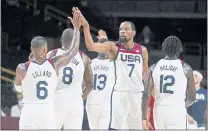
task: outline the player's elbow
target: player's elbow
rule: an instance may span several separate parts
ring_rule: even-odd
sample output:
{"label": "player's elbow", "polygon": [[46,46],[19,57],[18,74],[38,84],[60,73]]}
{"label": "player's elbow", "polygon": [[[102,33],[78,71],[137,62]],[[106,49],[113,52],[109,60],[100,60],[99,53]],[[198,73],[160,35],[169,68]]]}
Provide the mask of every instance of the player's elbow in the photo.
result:
{"label": "player's elbow", "polygon": [[94,89],[93,88],[93,82],[90,81],[85,84],[87,84],[87,88],[90,90]]}

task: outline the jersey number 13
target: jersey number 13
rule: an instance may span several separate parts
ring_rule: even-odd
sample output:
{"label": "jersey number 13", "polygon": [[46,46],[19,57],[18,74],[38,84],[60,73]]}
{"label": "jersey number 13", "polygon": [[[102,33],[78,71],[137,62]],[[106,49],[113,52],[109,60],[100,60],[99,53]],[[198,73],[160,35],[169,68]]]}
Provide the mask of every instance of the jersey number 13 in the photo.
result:
{"label": "jersey number 13", "polygon": [[105,74],[94,74],[94,90],[98,89],[99,90],[103,90],[104,89],[106,85],[107,77]]}

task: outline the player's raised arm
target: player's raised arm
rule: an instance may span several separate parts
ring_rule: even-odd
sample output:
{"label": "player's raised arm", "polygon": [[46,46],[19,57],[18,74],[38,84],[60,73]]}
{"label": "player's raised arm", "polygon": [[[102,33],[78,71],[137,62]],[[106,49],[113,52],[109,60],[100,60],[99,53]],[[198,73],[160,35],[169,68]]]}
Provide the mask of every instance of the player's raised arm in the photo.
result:
{"label": "player's raised arm", "polygon": [[[109,41],[108,41],[103,44],[101,44],[97,43],[97,44],[93,41],[90,31],[90,27],[88,22],[84,17],[83,15],[82,20],[82,24],[84,31],[85,43],[86,41],[86,46],[90,52],[91,51],[92,51],[104,53],[113,51],[115,47],[112,46],[115,46],[115,42]],[[76,10],[80,11],[77,7]]]}
{"label": "player's raised arm", "polygon": [[148,72],[148,51],[146,47],[142,46],[142,53],[144,62],[143,67],[143,80],[147,79],[146,78],[146,76]]}
{"label": "player's raised arm", "polygon": [[24,65],[23,64],[19,64],[16,69],[16,75],[14,83],[16,91],[20,93],[23,91],[22,86],[22,82],[21,82],[24,78],[26,73],[24,67]]}
{"label": "player's raised arm", "polygon": [[80,38],[80,31],[79,31],[81,24],[81,19],[82,15],[78,12],[73,12],[73,19],[71,18],[69,18],[71,21],[74,27],[74,33],[72,42],[70,48],[63,54],[52,58],[55,67],[57,72],[58,72],[59,69],[64,66],[68,64],[73,57],[77,54],[79,50]]}
{"label": "player's raised arm", "polygon": [[153,86],[153,82],[152,73],[155,67],[155,63],[154,65],[152,65],[149,69],[147,76],[147,79],[145,81],[145,89],[143,94],[142,103],[142,112],[143,128],[145,129],[149,129],[150,125],[149,127],[149,122],[147,121],[148,119],[148,114],[147,116],[149,104],[151,95],[152,95]]}
{"label": "player's raised arm", "polygon": [[184,63],[184,66],[183,66],[185,74],[187,78],[187,94],[186,107],[188,107],[194,103],[196,99],[196,92],[194,80],[193,75],[193,71],[192,69],[188,64]]}
{"label": "player's raised arm", "polygon": [[93,88],[93,74],[90,64],[90,60],[88,56],[86,54],[82,53],[82,59],[84,63],[85,69],[84,73],[84,77],[83,81],[85,82],[85,87],[83,91],[83,95],[82,97],[84,101],[86,99],[88,95],[91,91]]}

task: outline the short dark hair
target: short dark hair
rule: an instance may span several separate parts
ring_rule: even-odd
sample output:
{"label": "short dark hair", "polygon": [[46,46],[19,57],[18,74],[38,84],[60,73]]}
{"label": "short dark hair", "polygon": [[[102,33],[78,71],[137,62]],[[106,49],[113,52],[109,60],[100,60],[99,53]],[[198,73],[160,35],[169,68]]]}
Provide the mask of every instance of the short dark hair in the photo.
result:
{"label": "short dark hair", "polygon": [[45,38],[41,36],[36,36],[38,37],[34,37],[31,41],[31,48],[36,49],[41,47],[47,45],[47,42]]}
{"label": "short dark hair", "polygon": [[134,23],[130,21],[124,21],[124,23],[126,23],[130,24],[133,31],[136,31],[136,28]]}
{"label": "short dark hair", "polygon": [[62,34],[61,39],[62,45],[70,45],[72,41],[74,34],[74,30],[70,28],[66,29],[65,29]]}
{"label": "short dark hair", "polygon": [[171,36],[167,37],[163,42],[162,45],[162,50],[167,56],[171,58],[176,57],[178,57],[182,51],[183,49],[181,40],[177,37],[175,36]]}

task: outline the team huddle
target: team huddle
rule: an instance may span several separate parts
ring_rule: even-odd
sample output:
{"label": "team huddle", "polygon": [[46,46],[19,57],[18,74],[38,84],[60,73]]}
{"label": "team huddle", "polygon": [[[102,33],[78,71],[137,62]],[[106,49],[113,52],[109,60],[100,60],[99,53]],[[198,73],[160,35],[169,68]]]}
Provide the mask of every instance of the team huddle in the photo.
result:
{"label": "team huddle", "polygon": [[[150,129],[151,125],[148,118],[148,108],[151,95],[155,98],[154,111],[154,123],[155,129],[186,129],[186,116],[187,118],[186,108],[195,102],[196,92],[194,85],[193,74],[191,67],[183,61],[177,58],[182,50],[182,42],[175,36],[170,36],[165,39],[162,44],[162,50],[167,56],[148,68],[148,52],[145,47],[133,41],[136,31],[135,26],[132,22],[126,21],[121,23],[119,30],[119,41],[115,42],[108,40],[106,33],[102,29],[98,33],[99,42],[94,42],[91,35],[89,23],[78,8],[73,8],[73,18],[69,17],[74,29],[67,29],[63,31],[61,39],[62,47],[48,52],[46,39],[40,36],[33,38],[31,42],[31,53],[29,57],[29,61],[18,65],[16,71],[15,87],[17,91],[23,93],[23,100],[24,106],[21,112],[19,124],[19,129],[82,129],[83,117],[84,111],[83,100],[87,99],[86,107],[89,125],[90,129]],[[79,51],[80,37],[80,27],[83,27],[86,46],[89,51],[98,52],[98,57],[92,60],[84,53]]]}

